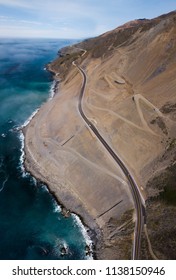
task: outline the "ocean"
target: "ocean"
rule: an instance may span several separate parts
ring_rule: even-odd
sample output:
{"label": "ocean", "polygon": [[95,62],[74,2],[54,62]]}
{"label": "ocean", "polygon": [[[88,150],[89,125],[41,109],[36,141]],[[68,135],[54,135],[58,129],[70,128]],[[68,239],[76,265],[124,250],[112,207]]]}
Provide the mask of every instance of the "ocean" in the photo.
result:
{"label": "ocean", "polygon": [[49,62],[56,58],[58,50],[62,47],[75,43],[75,41],[69,40],[39,39],[1,39],[0,42],[0,142],[0,260],[35,260],[33,259],[45,260],[68,259],[73,260],[93,258],[86,256],[85,249],[86,244],[90,245],[91,241],[87,235],[87,231],[77,216],[73,214],[68,218],[63,217],[60,206],[56,202],[45,185],[37,181],[29,174],[23,171],[23,139],[21,131],[18,130],[29,118],[33,112],[39,108],[52,94],[53,79],[51,74],[45,70],[45,65]]}

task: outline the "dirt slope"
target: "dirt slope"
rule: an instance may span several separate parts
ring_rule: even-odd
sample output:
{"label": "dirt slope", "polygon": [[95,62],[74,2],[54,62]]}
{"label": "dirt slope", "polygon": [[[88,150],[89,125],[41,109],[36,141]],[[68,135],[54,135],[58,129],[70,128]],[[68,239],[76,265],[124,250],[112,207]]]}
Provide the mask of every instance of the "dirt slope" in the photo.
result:
{"label": "dirt slope", "polygon": [[[135,216],[133,201],[129,186],[125,177],[94,136],[85,125],[78,112],[78,98],[83,78],[71,62],[76,61],[86,71],[88,79],[84,101],[84,110],[86,114],[95,124],[102,135],[123,160],[138,182],[142,194],[146,201],[147,209],[147,228],[153,251],[157,258],[165,259],[176,258],[175,244],[176,240],[175,216],[176,204],[176,185],[173,179],[176,174],[175,164],[176,156],[176,125],[176,11],[152,20],[141,19],[133,21],[100,36],[60,50],[60,57],[51,63],[48,68],[53,71],[60,82],[59,90],[53,99],[43,106],[27,128],[25,134],[26,162],[27,169],[47,183],[60,202],[83,217],[86,224],[95,231],[98,237],[97,250],[97,259],[123,259],[130,258],[132,245]],[[142,243],[141,258],[152,258],[144,233]],[[102,214],[118,202],[120,203],[102,216]]]}

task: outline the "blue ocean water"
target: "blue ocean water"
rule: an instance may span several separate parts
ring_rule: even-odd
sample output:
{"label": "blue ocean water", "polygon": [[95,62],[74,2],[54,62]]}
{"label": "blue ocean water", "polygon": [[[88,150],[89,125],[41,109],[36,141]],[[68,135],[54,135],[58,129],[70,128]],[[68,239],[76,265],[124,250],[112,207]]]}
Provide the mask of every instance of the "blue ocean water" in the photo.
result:
{"label": "blue ocean water", "polygon": [[[47,189],[42,183],[38,182],[30,175],[23,176],[20,159],[22,154],[22,144],[20,140],[20,132],[16,128],[22,125],[37,108],[48,99],[50,90],[53,82],[51,74],[44,70],[45,65],[56,57],[58,49],[66,45],[70,45],[74,42],[70,40],[43,40],[1,39],[0,44],[0,150],[0,259],[41,259],[86,259],[85,250],[86,242],[88,242],[85,237],[86,231],[77,217],[73,214],[68,218],[64,218],[61,213],[59,207]],[[61,249],[63,246],[68,248],[66,255],[61,256]]]}

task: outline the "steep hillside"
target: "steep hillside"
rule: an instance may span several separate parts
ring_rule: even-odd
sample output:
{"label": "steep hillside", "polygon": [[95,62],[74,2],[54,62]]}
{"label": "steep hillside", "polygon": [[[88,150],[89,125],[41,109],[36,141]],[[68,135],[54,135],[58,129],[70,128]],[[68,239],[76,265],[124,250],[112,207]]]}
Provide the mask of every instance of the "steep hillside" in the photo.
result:
{"label": "steep hillside", "polygon": [[[132,245],[135,217],[133,200],[127,180],[85,125],[80,117],[77,107],[82,81],[82,77],[72,62],[74,61],[84,69],[87,75],[87,81],[84,99],[84,110],[88,118],[94,122],[97,128],[112,148],[126,164],[140,186],[140,191],[146,201],[147,219],[147,228],[143,233],[141,249],[141,258],[148,259],[154,258],[165,259],[176,259],[176,253],[176,217],[176,184],[174,179],[176,175],[176,60],[176,11],[151,20],[143,19],[130,22],[98,37],[86,40],[80,43],[63,49],[59,51],[59,57],[49,65],[48,69],[55,73],[55,78],[61,83],[58,92],[49,104],[44,105],[27,129],[26,138],[27,168],[48,183],[58,197],[67,207],[81,215],[89,226],[97,232],[97,225],[100,231],[101,242],[97,243],[97,259],[121,259],[130,258]],[[105,211],[118,202],[122,201],[119,206],[106,214],[102,215]],[[152,252],[148,243],[150,239]],[[39,165],[34,164],[34,158]],[[35,136],[36,130],[39,135]]]}

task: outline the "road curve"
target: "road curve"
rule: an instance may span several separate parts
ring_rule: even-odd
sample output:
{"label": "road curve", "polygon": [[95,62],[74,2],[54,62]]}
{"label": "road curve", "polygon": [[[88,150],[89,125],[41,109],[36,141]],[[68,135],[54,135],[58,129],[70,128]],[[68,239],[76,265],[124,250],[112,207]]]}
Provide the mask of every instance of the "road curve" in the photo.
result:
{"label": "road curve", "polygon": [[83,77],[83,82],[80,93],[79,98],[78,107],[80,115],[91,130],[96,136],[109,153],[115,161],[120,167],[128,180],[129,184],[130,184],[135,206],[137,216],[136,220],[134,236],[133,249],[132,256],[132,260],[139,259],[140,247],[141,239],[141,235],[146,216],[145,213],[145,207],[140,194],[139,189],[134,179],[123,162],[100,134],[97,129],[93,124],[86,116],[83,111],[82,105],[84,93],[86,85],[87,78],[85,73],[84,70],[73,62],[73,65],[78,68]]}

